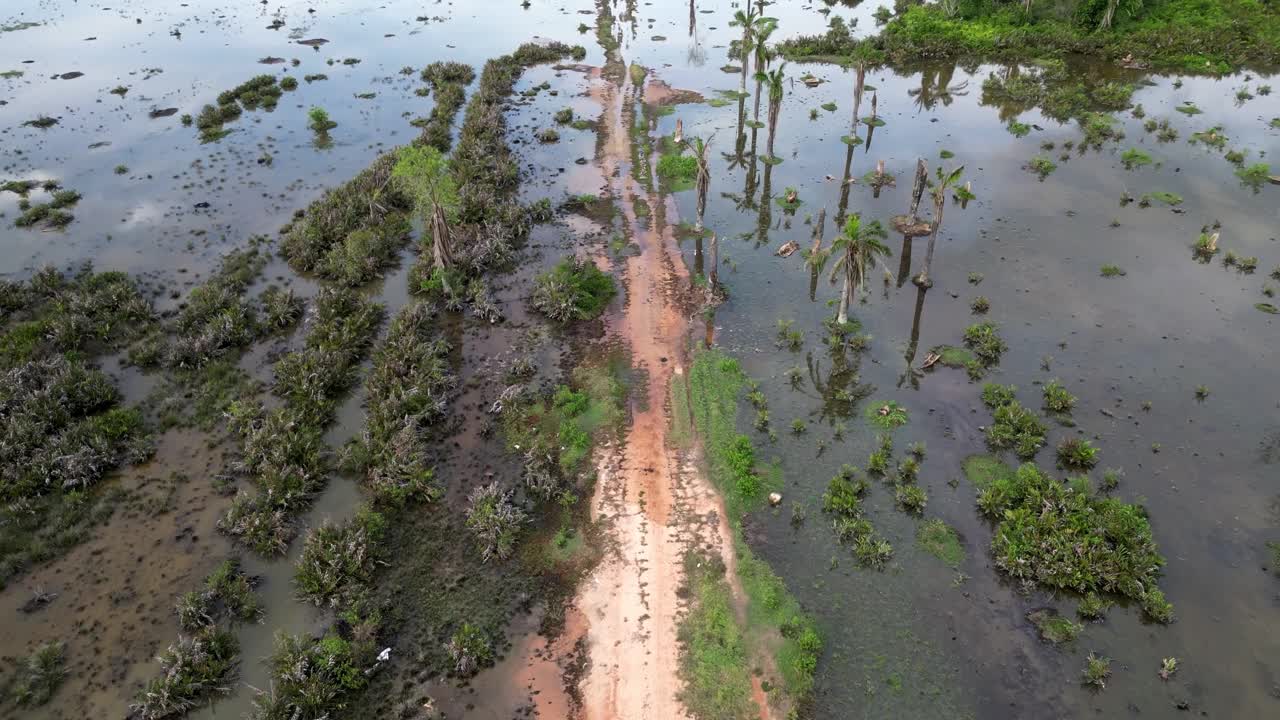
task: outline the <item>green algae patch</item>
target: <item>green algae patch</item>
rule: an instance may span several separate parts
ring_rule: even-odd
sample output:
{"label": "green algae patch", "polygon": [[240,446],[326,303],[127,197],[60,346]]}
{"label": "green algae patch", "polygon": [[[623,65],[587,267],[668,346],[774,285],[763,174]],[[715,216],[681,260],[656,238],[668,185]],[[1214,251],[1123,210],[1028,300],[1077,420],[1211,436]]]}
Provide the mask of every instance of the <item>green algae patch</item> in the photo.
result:
{"label": "green algae patch", "polygon": [[917,531],[917,543],[924,551],[937,558],[953,569],[959,567],[967,555],[957,532],[940,519],[931,519],[921,524]]}

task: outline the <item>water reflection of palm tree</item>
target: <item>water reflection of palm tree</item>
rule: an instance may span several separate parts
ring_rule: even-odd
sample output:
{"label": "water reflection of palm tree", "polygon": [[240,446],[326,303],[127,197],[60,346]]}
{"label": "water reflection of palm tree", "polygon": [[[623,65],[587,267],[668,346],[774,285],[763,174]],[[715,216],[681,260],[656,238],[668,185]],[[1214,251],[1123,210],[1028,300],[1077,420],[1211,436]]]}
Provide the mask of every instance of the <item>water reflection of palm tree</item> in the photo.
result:
{"label": "water reflection of palm tree", "polygon": [[[917,287],[917,294],[913,317],[913,323],[909,342],[904,356],[905,366],[903,373],[899,377],[897,385],[900,389],[905,383],[910,382],[912,389],[918,389],[920,380],[924,372],[914,366],[914,359],[918,350],[922,312],[926,291],[925,287]],[[906,247],[911,246],[907,240]]]}
{"label": "water reflection of palm tree", "polygon": [[925,110],[931,110],[940,100],[944,107],[951,105],[955,97],[967,95],[968,79],[955,85],[951,84],[956,68],[955,64],[951,63],[934,67],[921,72],[919,89],[908,89],[908,94],[914,98],[916,106]]}
{"label": "water reflection of palm tree", "polygon": [[687,51],[687,61],[690,66],[700,67],[705,64],[707,57],[706,52],[697,34],[696,21],[696,4],[695,0],[690,0],[689,7],[689,30],[690,44]]}
{"label": "water reflection of palm tree", "polygon": [[875,392],[875,386],[861,382],[860,373],[861,353],[847,351],[844,343],[829,344],[829,356],[832,362],[831,369],[824,378],[820,362],[811,352],[806,355],[806,364],[810,380],[822,400],[818,415],[821,420],[832,418],[842,419],[851,417],[857,404]]}

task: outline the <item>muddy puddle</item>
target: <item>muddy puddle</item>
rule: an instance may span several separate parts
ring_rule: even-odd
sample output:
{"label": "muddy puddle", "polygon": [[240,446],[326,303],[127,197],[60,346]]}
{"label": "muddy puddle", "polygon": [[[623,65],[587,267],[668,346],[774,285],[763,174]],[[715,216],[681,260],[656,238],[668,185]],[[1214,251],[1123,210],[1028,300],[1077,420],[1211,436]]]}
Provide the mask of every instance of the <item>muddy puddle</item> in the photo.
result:
{"label": "muddy puddle", "polygon": [[[450,362],[463,381],[437,470],[451,478],[444,502],[459,503],[484,478],[517,477],[519,461],[488,438],[498,369],[527,354],[549,382],[595,347],[628,352],[621,328],[626,289],[605,321],[577,335],[548,335],[526,309],[529,278],[569,252],[592,258],[622,279],[645,261],[636,235],[661,230],[659,216],[696,217],[695,192],[638,187],[632,162],[610,161],[674,133],[713,139],[706,225],[718,234],[723,303],[702,312],[687,307],[688,349],[711,342],[739,360],[767,398],[776,437],[755,431],[745,406],[737,422],[785,477],[782,505],[747,518],[745,537],[815,617],[825,640],[812,707],[813,718],[1170,716],[1267,717],[1280,713],[1280,588],[1266,543],[1280,539],[1279,317],[1263,310],[1280,290],[1280,187],[1245,185],[1221,149],[1191,137],[1211,129],[1251,163],[1278,162],[1280,95],[1257,92],[1280,77],[1246,72],[1220,78],[1146,74],[1068,61],[1071,75],[1133,84],[1132,109],[1113,112],[1112,139],[1085,149],[1079,122],[998,101],[983,82],[1027,72],[1007,65],[947,65],[869,70],[860,114],[883,121],[850,136],[855,71],[835,65],[788,63],[772,164],[760,162],[770,130],[750,127],[754,103],[722,100],[739,86],[730,0],[612,2],[612,34],[599,36],[597,3],[278,3],[231,8],[207,0],[106,4],[11,0],[0,16],[0,179],[54,179],[82,195],[65,230],[16,229],[20,197],[0,191],[0,278],[20,281],[45,265],[122,270],[144,279],[162,312],[254,234],[273,235],[322,191],[351,179],[381,151],[410,142],[433,105],[415,71],[438,59],[475,66],[535,38],[586,46],[580,63],[528,69],[507,108],[508,139],[522,171],[521,201],[630,193],[641,199],[602,214],[572,213],[534,231],[517,272],[491,280],[506,319],[496,326],[454,317],[443,331],[459,349]],[[39,642],[66,640],[70,678],[44,708],[2,707],[4,717],[121,717],[177,631],[172,602],[236,549],[214,526],[231,501],[209,483],[227,464],[225,438],[179,429],[159,435],[156,458],[115,480],[126,496],[89,540],[0,590],[5,674]],[[1166,564],[1159,584],[1177,611],[1170,626],[1146,622],[1136,604],[1115,607],[1065,645],[1044,643],[1026,615],[1046,606],[1072,616],[1077,598],[1015,583],[994,566],[991,525],[980,513],[962,461],[985,450],[981,382],[1015,384],[1028,407],[1054,377],[1078,398],[1071,426],[1051,422],[1040,464],[1049,469],[1059,440],[1086,437],[1101,450],[1095,485],[1106,467],[1124,470],[1113,496],[1144,505]],[[544,608],[526,606],[515,590],[499,599],[512,618],[496,665],[465,684],[415,674],[414,658],[397,647],[382,682],[395,707],[436,708],[451,717],[568,716],[581,708],[562,683],[582,617],[550,641],[539,635]],[[889,255],[869,267],[866,292],[849,310],[870,342],[842,360],[823,343],[840,288],[807,268],[802,254],[774,255],[788,240],[809,247],[820,211],[828,247],[847,213],[885,222],[908,209],[916,160],[963,170],[975,200],[947,203],[926,293],[915,286],[929,239],[888,234]],[[925,443],[919,483],[929,495],[922,518],[900,511],[888,485],[872,482],[865,516],[894,548],[884,571],[861,568],[821,510],[828,481],[846,462],[862,466],[878,441],[865,409],[891,400],[906,408],[910,422],[892,433],[898,448]],[[242,668],[232,693],[198,717],[240,717],[250,710],[276,633],[322,632],[332,618],[296,599],[291,576],[303,543],[294,540],[288,555],[271,561],[242,555],[266,609],[261,623],[237,628]],[[261,72],[299,80],[272,110],[246,111],[209,144],[180,118]],[[931,348],[960,344],[966,325],[992,320],[1009,348],[982,382],[943,365],[922,369]],[[648,89],[688,91],[669,111],[634,101],[625,120],[601,96],[602,68],[619,59],[644,65]],[[874,6],[778,2],[766,10],[780,21],[774,40],[821,32],[833,16],[871,33]],[[335,473],[300,521],[303,529],[350,518],[365,494],[354,479]],[[915,534],[932,517],[958,530],[966,556],[952,567],[920,549]],[[665,228],[687,267],[669,273],[700,298],[709,259],[690,233]],[[414,252],[406,249],[384,279],[365,288],[393,315],[406,304]],[[336,450],[365,427],[365,393],[358,388],[343,399],[324,441]],[[239,367],[268,384],[278,355],[302,345],[299,330],[249,349]],[[146,398],[157,381],[111,358],[102,363],[132,403]],[[321,284],[274,259],[255,287],[282,283],[311,298]],[[1113,658],[1105,691],[1079,682],[1089,652]],[[307,110],[321,106],[337,125],[321,145],[307,127]],[[1218,231],[1223,253],[1198,263],[1192,247],[1203,230]],[[391,641],[411,646],[440,632],[425,620]],[[37,590],[58,596],[32,614],[20,610]],[[793,349],[779,342],[779,321],[801,334]],[[1177,138],[1160,140],[1147,120],[1167,121]],[[583,123],[557,126],[551,116],[566,107]],[[405,588],[429,575],[406,562]],[[879,162],[896,182],[869,186]],[[1043,177],[1027,168],[1039,156],[1055,164]],[[1170,656],[1181,666],[1167,681],[1157,673]],[[1222,260],[1258,258],[1252,272]],[[1125,163],[1127,150],[1148,154],[1150,162]],[[23,124],[41,116],[58,120],[46,129]],[[558,142],[539,142],[538,132],[554,126]],[[970,308],[979,295],[990,305],[982,316]]]}

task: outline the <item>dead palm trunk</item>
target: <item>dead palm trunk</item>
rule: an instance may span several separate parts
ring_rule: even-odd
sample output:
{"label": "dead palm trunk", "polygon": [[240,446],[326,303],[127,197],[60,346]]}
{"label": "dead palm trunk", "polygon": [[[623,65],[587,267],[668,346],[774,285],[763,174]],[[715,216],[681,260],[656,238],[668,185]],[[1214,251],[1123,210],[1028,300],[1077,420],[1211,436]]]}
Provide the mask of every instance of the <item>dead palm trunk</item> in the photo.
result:
{"label": "dead palm trunk", "polygon": [[815,223],[814,236],[814,240],[810,250],[810,257],[814,256],[820,252],[823,241],[826,211],[824,206],[820,210]]}
{"label": "dead palm trunk", "polygon": [[918,158],[917,167],[912,193],[912,199],[909,212],[910,224],[915,225],[918,221],[918,209],[927,181],[927,166],[925,162],[922,158]]}
{"label": "dead palm trunk", "polygon": [[449,240],[447,220],[443,206],[436,202],[432,215],[433,259],[435,267],[439,269],[445,294],[452,295],[452,291],[448,278],[448,270],[453,261]]}
{"label": "dead palm trunk", "polygon": [[945,203],[944,187],[933,193],[934,201],[934,217],[926,253],[925,263],[921,273],[916,279],[916,284],[920,287],[926,289],[932,286],[931,275],[931,265],[938,233],[942,223]]}
{"label": "dead palm trunk", "polygon": [[696,222],[695,229],[700,235],[703,230],[704,226],[704,215],[706,207],[710,179],[708,169],[705,163],[700,159],[696,185],[697,189]]}

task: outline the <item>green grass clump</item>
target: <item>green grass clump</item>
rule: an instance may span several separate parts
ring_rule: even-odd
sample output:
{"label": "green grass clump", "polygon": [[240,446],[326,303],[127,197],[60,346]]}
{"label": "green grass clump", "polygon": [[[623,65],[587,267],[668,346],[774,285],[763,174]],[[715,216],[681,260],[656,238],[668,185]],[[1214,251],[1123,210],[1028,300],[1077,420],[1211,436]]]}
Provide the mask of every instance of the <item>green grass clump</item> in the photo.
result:
{"label": "green grass clump", "polygon": [[1037,156],[1028,162],[1026,167],[1031,172],[1036,173],[1042,181],[1057,168],[1056,164],[1048,158],[1044,156]]}
{"label": "green grass clump", "polygon": [[909,420],[908,410],[894,400],[869,403],[864,412],[864,416],[868,422],[877,427],[884,429],[892,430],[907,424]]}
{"label": "green grass clump", "polygon": [[954,569],[959,567],[963,562],[966,556],[965,550],[957,532],[940,519],[935,518],[924,522],[919,526],[916,537],[918,545],[924,550]]}
{"label": "green grass clump", "polygon": [[218,565],[207,577],[203,589],[181,595],[176,604],[179,625],[184,631],[193,632],[225,620],[243,622],[255,622],[260,619],[263,609],[254,591],[254,581],[245,574],[236,560],[230,559]]}
{"label": "green grass clump", "polygon": [[697,161],[695,157],[669,153],[660,156],[656,169],[658,177],[668,184],[672,190],[680,190],[689,189],[696,178],[698,170]]}
{"label": "green grass clump", "polygon": [[590,261],[569,255],[549,271],[538,276],[531,300],[533,307],[557,322],[564,323],[576,320],[589,320],[598,317],[604,310],[617,291],[612,277],[602,271]]}
{"label": "green grass clump", "polygon": [[1082,672],[1082,676],[1084,684],[1103,690],[1106,686],[1106,680],[1111,676],[1110,659],[1090,652],[1086,660],[1086,666]]}
{"label": "green grass clump", "polygon": [[1154,161],[1149,153],[1134,148],[1130,148],[1121,154],[1121,160],[1126,169],[1132,169],[1150,164]]}
{"label": "green grass clump", "polygon": [[982,400],[985,405],[993,410],[1000,407],[1011,403],[1015,401],[1017,388],[1013,385],[1004,386],[993,383],[988,383],[983,386],[981,397]]}
{"label": "green grass clump", "polygon": [[430,447],[427,433],[445,417],[457,380],[450,368],[449,358],[452,347],[436,328],[434,307],[427,303],[414,303],[404,307],[392,322],[385,340],[374,352],[372,368],[366,386],[366,429],[349,444],[343,458],[344,469],[361,475],[379,503],[399,507],[412,500],[434,500],[440,491],[428,459]]}
{"label": "green grass clump", "polygon": [[1117,265],[1111,264],[1106,264],[1101,267],[1100,274],[1103,277],[1119,277],[1127,275],[1127,273],[1124,269]]}
{"label": "green grass clump", "polygon": [[1069,413],[1075,405],[1077,399],[1066,390],[1056,378],[1045,384],[1043,391],[1044,407],[1051,412],[1064,413]]}
{"label": "green grass clump", "polygon": [[291,224],[280,243],[281,252],[293,268],[352,286],[360,285],[381,275],[408,241],[411,227],[408,218],[413,202],[400,184],[391,180],[398,153],[381,154],[369,167],[351,180],[336,188],[329,189],[303,212],[300,219]]}
{"label": "green grass clump", "polygon": [[331,632],[320,639],[280,634],[276,637],[274,651],[268,661],[273,679],[270,691],[261,691],[255,700],[255,707],[250,716],[254,720],[284,720],[327,717],[345,708],[351,694],[364,688],[369,681],[365,670],[373,666],[377,651],[372,633],[358,625],[351,630],[352,641]]}
{"label": "green grass clump", "polygon": [[1041,608],[1027,613],[1027,618],[1038,630],[1041,638],[1047,642],[1057,645],[1075,640],[1083,629],[1083,625],[1074,622],[1067,617],[1062,616],[1055,610],[1051,608]]}
{"label": "green grass clump", "polygon": [[971,363],[977,360],[976,356],[969,350],[965,348],[956,346],[946,345],[935,348],[933,352],[937,353],[940,357],[939,362],[947,367],[960,368],[966,367]]}
{"label": "green grass clump", "polygon": [[1076,611],[1078,616],[1087,620],[1098,620],[1104,618],[1107,611],[1109,610],[1113,603],[1096,592],[1089,592],[1084,595],[1079,604]]}
{"label": "green grass clump", "polygon": [[1165,561],[1158,551],[1144,509],[1113,498],[1094,495],[1081,483],[1062,484],[1028,462],[1013,472],[992,473],[989,482],[979,491],[978,504],[983,513],[997,523],[991,544],[997,567],[1017,579],[1030,579],[1045,586],[1077,592],[1114,593],[1137,600],[1149,597],[1153,605],[1164,596],[1154,596],[1158,574]]}
{"label": "green grass clump", "polygon": [[844,465],[839,473],[831,479],[827,489],[823,496],[823,511],[834,514],[837,518],[856,518],[861,516],[862,511],[861,500],[868,488],[867,480],[860,476],[856,468],[850,465]]}
{"label": "green grass clump", "polygon": [[58,642],[48,642],[40,645],[20,664],[9,690],[10,697],[20,706],[32,707],[46,704],[67,676],[65,644]]}
{"label": "green grass clump", "polygon": [[969,326],[964,332],[964,342],[967,347],[972,350],[981,364],[985,367],[990,367],[999,363],[1000,358],[1007,347],[1006,343],[999,337],[995,324],[988,321]]}
{"label": "green grass clump", "polygon": [[1013,450],[1018,457],[1025,460],[1033,458],[1045,443],[1046,426],[1033,412],[1024,408],[1016,399],[995,408],[993,415],[993,423],[987,428],[986,439],[988,446],[996,450]]}
{"label": "green grass clump", "polygon": [[900,508],[909,513],[920,514],[926,507],[928,498],[927,493],[924,489],[914,484],[907,484],[900,482],[895,488],[895,501]]}
{"label": "green grass clump", "polygon": [[1057,452],[1058,462],[1065,468],[1077,470],[1087,470],[1093,468],[1097,463],[1097,450],[1089,441],[1076,438],[1068,438],[1058,445]]}
{"label": "green grass clump", "polygon": [[1266,163],[1256,163],[1246,166],[1238,167],[1235,171],[1236,176],[1240,179],[1241,184],[1257,192],[1269,181],[1270,175],[1270,166]]}

